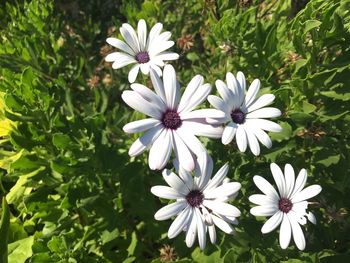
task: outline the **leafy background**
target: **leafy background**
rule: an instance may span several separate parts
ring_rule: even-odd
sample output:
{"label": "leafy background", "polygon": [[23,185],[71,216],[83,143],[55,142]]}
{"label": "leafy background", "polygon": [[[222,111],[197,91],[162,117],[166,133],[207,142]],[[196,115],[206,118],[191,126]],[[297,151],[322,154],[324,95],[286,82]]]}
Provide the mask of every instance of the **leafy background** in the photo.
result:
{"label": "leafy background", "polygon": [[[0,262],[14,262],[164,262],[168,261],[191,262],[348,262],[350,258],[349,179],[350,63],[350,4],[348,0],[272,1],[156,0],[137,1],[133,0],[18,1],[2,0],[0,4],[0,195],[2,199],[0,230]],[[272,150],[263,149],[261,156],[255,158],[250,152],[240,153],[235,145],[223,146],[220,141],[201,139],[213,156],[216,171],[225,161],[230,163],[229,177],[242,183],[242,190],[235,203],[243,212],[235,236],[219,235],[217,245],[210,245],[202,252],[196,247],[189,249],[185,246],[183,234],[171,241],[165,236],[171,221],[156,222],[152,215],[164,204],[150,193],[150,186],[163,183],[160,173],[148,169],[147,154],[131,159],[126,152],[137,135],[127,135],[120,129],[125,123],[142,117],[135,113],[121,101],[121,92],[129,87],[127,79],[128,69],[114,70],[102,58],[111,51],[105,41],[106,37],[119,35],[118,29],[124,21],[134,25],[142,18],[146,20],[149,27],[159,21],[173,34],[172,39],[178,43],[172,49],[180,54],[180,59],[174,63],[180,82],[184,85],[196,74],[203,74],[208,82],[214,84],[216,79],[224,79],[226,71],[243,71],[250,83],[255,77],[261,80],[264,88],[261,92],[270,92],[276,95],[275,106],[282,110],[283,116],[277,121],[285,128],[281,134],[271,134],[274,142]],[[273,161],[282,166],[289,161],[297,170],[305,167],[309,173],[308,184],[320,184],[324,189],[310,206],[318,218],[318,224],[306,226],[307,249],[301,253],[293,246],[284,251],[279,248],[277,232],[262,236],[260,229],[265,219],[250,216],[248,196],[258,191],[252,181],[253,175],[259,174],[272,181],[268,164]],[[149,79],[140,75],[138,81],[150,86]]]}

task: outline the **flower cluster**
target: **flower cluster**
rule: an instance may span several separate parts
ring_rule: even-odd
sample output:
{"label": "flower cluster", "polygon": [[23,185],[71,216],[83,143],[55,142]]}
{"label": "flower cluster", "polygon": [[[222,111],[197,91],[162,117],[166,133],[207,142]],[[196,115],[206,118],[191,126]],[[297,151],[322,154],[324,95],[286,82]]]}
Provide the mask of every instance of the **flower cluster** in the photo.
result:
{"label": "flower cluster", "polygon": [[[226,73],[226,82],[218,79],[215,84],[219,96],[211,95],[211,85],[205,82],[201,75],[195,75],[181,93],[175,70],[171,65],[163,62],[178,59],[178,54],[167,51],[175,43],[170,40],[171,32],[161,32],[163,27],[161,23],[154,25],[148,35],[145,20],[139,20],[136,32],[129,24],[123,24],[119,31],[126,42],[113,38],[108,38],[107,43],[121,50],[107,55],[105,60],[112,63],[114,70],[134,63],[127,76],[132,90],[123,91],[122,98],[127,105],[149,117],[126,124],[122,129],[127,133],[144,133],[130,146],[129,156],[137,156],[149,149],[148,163],[151,170],[162,170],[169,161],[173,152],[175,158],[173,163],[177,174],[165,168],[162,173],[164,179],[169,186],[153,186],[150,191],[158,197],[175,201],[156,211],[155,220],[164,220],[175,217],[168,231],[168,237],[172,239],[184,231],[186,235],[186,246],[191,247],[197,238],[201,249],[205,249],[207,232],[212,243],[216,243],[216,227],[226,233],[231,235],[235,232],[233,226],[238,224],[237,218],[241,213],[239,209],[229,203],[238,195],[241,185],[226,178],[229,168],[227,164],[221,167],[212,178],[213,162],[207,151],[197,136],[221,139],[222,144],[227,145],[235,139],[239,151],[245,152],[248,146],[255,157],[260,154],[260,143],[268,148],[272,148],[272,142],[267,132],[281,132],[281,125],[267,119],[281,116],[281,110],[269,106],[276,99],[272,93],[258,96],[261,84],[256,78],[247,89],[246,78],[241,71],[235,76],[231,73]],[[292,235],[297,247],[302,251],[305,247],[305,239],[300,226],[306,224],[307,220],[315,224],[316,220],[314,215],[307,211],[308,204],[306,200],[317,195],[322,190],[318,184],[304,188],[307,176],[305,168],[301,170],[296,180],[292,166],[287,164],[283,173],[279,167],[273,163],[271,169],[279,194],[267,180],[260,176],[254,176],[253,181],[264,194],[253,194],[248,199],[258,206],[251,208],[251,214],[257,216],[271,216],[263,226],[261,230],[263,234],[271,232],[280,225],[280,246],[284,249],[288,247]],[[150,77],[153,90],[135,82],[139,70]],[[213,108],[198,108],[207,99]]]}

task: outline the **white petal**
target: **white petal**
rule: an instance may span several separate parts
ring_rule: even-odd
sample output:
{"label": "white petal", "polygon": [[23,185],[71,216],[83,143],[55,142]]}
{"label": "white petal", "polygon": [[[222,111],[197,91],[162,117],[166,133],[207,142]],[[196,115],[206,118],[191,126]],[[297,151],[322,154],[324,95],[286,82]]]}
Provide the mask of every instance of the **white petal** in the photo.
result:
{"label": "white petal", "polygon": [[177,191],[170,187],[164,186],[155,186],[151,188],[152,195],[153,194],[161,198],[170,199],[180,199],[185,197],[181,194],[177,192]]}
{"label": "white petal", "polygon": [[279,109],[271,107],[264,107],[266,108],[262,108],[249,113],[246,116],[246,118],[252,119],[253,118],[272,118],[281,116],[281,112]]}
{"label": "white petal", "polygon": [[247,136],[243,125],[238,125],[238,127],[236,133],[236,139],[237,145],[239,149],[241,152],[245,152],[245,151],[247,147]]}
{"label": "white petal", "polygon": [[139,19],[137,30],[138,34],[138,38],[141,50],[145,50],[146,46],[147,34],[147,28],[145,20],[141,19],[140,21]]}
{"label": "white petal", "polygon": [[195,211],[195,215],[197,219],[197,226],[198,240],[201,251],[202,250],[205,248],[206,244],[206,230],[205,225],[202,218],[198,208],[196,208]]}
{"label": "white petal", "polygon": [[162,173],[162,175],[167,184],[178,192],[184,195],[186,195],[188,194],[189,190],[182,180],[174,173],[167,169],[164,169]]}
{"label": "white petal", "polygon": [[106,42],[111,45],[133,56],[135,55],[134,51],[124,42],[116,38],[107,38]]}
{"label": "white petal", "polygon": [[280,229],[279,238],[279,242],[282,249],[286,249],[289,245],[291,238],[291,225],[288,218],[287,214],[283,214],[283,218]]}
{"label": "white petal", "polygon": [[178,86],[176,78],[175,69],[169,64],[164,67],[163,78],[164,86],[166,101],[167,106],[171,109],[176,109],[178,101],[179,93]]}
{"label": "white petal", "polygon": [[223,100],[217,96],[211,95],[209,95],[207,99],[208,99],[209,103],[215,108],[221,111],[226,112],[230,110],[230,109],[227,108],[227,106]]}
{"label": "white petal", "polygon": [[213,167],[213,161],[209,154],[207,152],[203,152],[199,155],[198,156],[196,166],[195,173],[198,179],[197,185],[200,190],[204,189],[210,179],[212,173]]}
{"label": "white petal", "polygon": [[157,42],[155,41],[151,44],[153,45],[149,47],[148,51],[150,55],[151,56],[155,56],[164,51],[168,49],[174,45],[174,42],[172,41],[161,41]]}
{"label": "white petal", "polygon": [[131,84],[131,89],[135,91],[139,94],[146,100],[156,107],[159,108],[160,111],[165,112],[166,110],[166,106],[160,97],[151,90],[145,86],[144,85],[135,83],[136,84]]}
{"label": "white petal", "polygon": [[156,140],[153,144],[150,150],[149,155],[148,162],[149,160],[149,166],[151,170],[160,170],[164,168],[164,167],[167,163],[170,157],[172,148],[172,140],[171,131],[167,130],[164,130]]}
{"label": "white petal", "polygon": [[150,71],[150,75],[151,79],[154,89],[158,95],[162,98],[163,102],[166,103],[165,92],[163,83],[159,76],[160,76],[155,70],[151,68]]}
{"label": "white petal", "polygon": [[284,168],[284,173],[286,185],[286,197],[290,198],[292,192],[294,188],[295,179],[295,175],[293,167],[289,164],[286,164]]}
{"label": "white petal", "polygon": [[150,70],[150,63],[148,62],[149,63],[140,64],[140,67],[141,71],[144,75],[148,75]]}
{"label": "white petal", "polygon": [[250,127],[250,131],[254,133],[257,138],[262,144],[268,148],[271,148],[272,146],[272,142],[270,138],[267,134],[266,132],[265,132],[261,129],[257,127],[253,127],[250,123],[248,126]]}
{"label": "white petal", "polygon": [[115,62],[112,64],[112,68],[114,69],[118,69],[123,67],[132,63],[136,63],[136,60],[131,56],[125,53],[117,52],[113,52],[115,53],[108,54],[105,59],[108,62]]}
{"label": "white petal", "polygon": [[205,188],[207,190],[214,188],[215,188],[222,183],[222,182],[225,178],[228,172],[228,170],[229,168],[227,163],[220,168],[212,179],[207,185]]}
{"label": "white petal", "polygon": [[202,136],[212,138],[221,138],[223,131],[223,127],[221,126],[216,126],[208,124],[197,119],[191,119],[191,121],[189,120],[184,120],[182,124],[182,129],[186,130],[192,134],[199,136]]}
{"label": "white petal", "polygon": [[162,122],[159,121],[159,120],[151,118],[147,118],[149,119],[144,119],[136,121],[126,124],[123,128],[124,132],[129,133],[135,133],[144,131],[154,127]]}
{"label": "white petal", "polygon": [[184,227],[189,224],[190,220],[192,216],[192,207],[191,209],[188,205],[176,218],[171,225],[168,231],[168,236],[170,239],[175,237],[180,233],[182,232]]}
{"label": "white petal", "polygon": [[156,107],[141,96],[141,95],[134,91],[127,90],[122,93],[122,98],[127,105],[136,110],[142,113],[152,117],[156,119],[161,119],[162,115],[162,113],[159,108],[160,107]]}
{"label": "white petal", "polygon": [[251,112],[269,105],[274,101],[275,97],[273,94],[265,94],[260,97],[248,107],[248,112]]}
{"label": "white petal", "polygon": [[254,133],[251,132],[250,129],[245,129],[247,136],[248,142],[250,149],[255,156],[258,156],[260,153],[260,147],[257,139]]}
{"label": "white petal", "polygon": [[128,76],[128,80],[131,84],[132,83],[136,80],[139,70],[140,66],[139,64],[135,64],[130,70]]}
{"label": "white petal", "polygon": [[174,159],[173,164],[175,168],[178,172],[179,176],[184,182],[188,189],[192,189],[193,187],[193,178],[191,174],[182,167],[180,165],[178,159]]}
{"label": "white petal", "polygon": [[226,145],[230,143],[233,139],[236,133],[238,126],[238,125],[232,122],[229,122],[224,129],[221,140],[224,145]]}
{"label": "white petal", "polygon": [[232,73],[228,72],[226,75],[226,80],[228,88],[233,92],[233,107],[235,108],[239,108],[241,105],[244,98],[244,92],[241,91],[240,85],[235,77]]}
{"label": "white petal", "polygon": [[299,250],[304,250],[306,244],[304,235],[302,230],[296,219],[294,214],[290,213],[287,214],[291,225],[293,237],[295,243]]}
{"label": "white petal", "polygon": [[259,194],[254,194],[250,196],[249,197],[249,201],[257,205],[267,205],[274,204],[278,202],[278,200],[275,196]]}
{"label": "white petal", "polygon": [[198,156],[204,151],[206,151],[204,147],[201,143],[193,134],[191,130],[184,129],[183,124],[182,127],[178,128],[176,131],[181,138],[190,150]]}
{"label": "white petal", "polygon": [[158,36],[158,38],[161,42],[162,41],[168,41],[171,37],[171,32],[167,31],[163,32]]}
{"label": "white petal", "polygon": [[174,203],[169,204],[158,210],[154,216],[155,219],[160,221],[162,220],[166,220],[179,213],[187,206],[187,202],[185,200],[181,200]]}
{"label": "white petal", "polygon": [[226,222],[222,219],[214,215],[212,215],[213,221],[216,226],[224,232],[228,234],[233,234],[234,232],[234,231],[231,225]]}
{"label": "white petal", "polygon": [[202,219],[203,218],[206,225],[213,225],[213,222],[211,214],[207,209],[205,206],[201,205],[200,207],[200,211],[202,215]]}
{"label": "white petal", "polygon": [[275,213],[279,211],[277,207],[277,205],[261,205],[263,206],[258,206],[251,208],[250,213],[255,216],[271,216],[275,214]]}
{"label": "white petal", "polygon": [[150,63],[150,73],[152,68],[159,77],[162,76],[162,71],[159,66],[158,66],[154,64]]}
{"label": "white petal", "polygon": [[208,230],[211,243],[213,244],[217,243],[216,242],[217,237],[215,227],[214,225],[210,225],[209,227],[208,225]]}
{"label": "white petal", "polygon": [[249,107],[254,101],[260,89],[260,81],[259,79],[255,79],[251,84],[247,92],[245,97],[245,101],[246,107]]}
{"label": "white petal", "polygon": [[188,108],[188,105],[191,99],[191,97],[193,97],[200,86],[203,85],[204,81],[204,78],[200,75],[196,75],[196,76],[192,78],[192,79],[187,86],[182,96],[178,109],[179,112],[181,112],[187,108]]}
{"label": "white petal", "polygon": [[243,73],[244,72],[238,72],[237,75],[237,80],[243,93],[243,95],[246,89],[246,79]]}
{"label": "white petal", "polygon": [[274,163],[271,163],[270,168],[274,179],[278,188],[280,195],[280,197],[285,197],[287,196],[286,189],[286,185],[284,176],[282,171],[278,165]]}
{"label": "white petal", "polygon": [[238,192],[241,187],[241,184],[237,182],[231,182],[222,185],[216,188],[213,188],[207,189],[204,191],[204,195],[206,199],[213,199],[228,196],[230,196]]}
{"label": "white petal", "polygon": [[148,39],[147,40],[147,50],[149,50],[149,47],[152,46],[154,39],[156,39],[159,35],[163,27],[164,26],[160,23],[155,24],[152,28],[151,28]]}
{"label": "white petal", "polygon": [[307,215],[308,220],[312,223],[315,224],[317,223],[316,217],[315,216],[312,212],[308,212]]}
{"label": "white petal", "polygon": [[260,176],[255,176],[254,175],[253,180],[256,185],[264,194],[273,198],[276,200],[279,200],[279,196],[274,188],[267,180]]}
{"label": "white petal", "polygon": [[261,230],[262,233],[265,234],[270,232],[277,228],[280,224],[282,220],[283,216],[283,212],[279,211],[273,215],[273,216],[269,218],[263,226]]}
{"label": "white petal", "polygon": [[193,213],[190,223],[189,227],[186,234],[186,243],[187,247],[192,247],[196,239],[197,233],[197,219],[195,215],[195,213]]}
{"label": "white petal", "polygon": [[295,182],[295,185],[292,194],[290,196],[292,197],[297,193],[301,191],[304,187],[307,180],[307,171],[305,169],[301,169],[299,173]]}
{"label": "white petal", "polygon": [[203,118],[201,119],[210,118],[221,118],[225,117],[225,113],[219,110],[213,109],[198,109],[200,110],[196,110],[189,112],[184,112],[180,113],[181,119],[192,119]]}
{"label": "white petal", "polygon": [[176,60],[180,57],[179,56],[177,53],[164,51],[160,53],[155,56],[158,60],[168,61],[169,60]]}
{"label": "white petal", "polygon": [[246,123],[249,123],[249,125],[255,126],[267,131],[277,132],[281,132],[282,131],[282,127],[276,123],[268,120],[260,119],[246,119]]}
{"label": "white petal", "polygon": [[208,200],[204,200],[203,203],[203,205],[215,212],[221,215],[228,216],[239,217],[241,213],[239,209],[238,209],[234,206],[223,202]]}
{"label": "white petal", "polygon": [[172,131],[175,155],[178,159],[180,163],[180,166],[184,168],[187,171],[191,171],[195,168],[195,163],[192,155],[189,149],[181,138],[178,134],[176,130]]}
{"label": "white petal", "polygon": [[291,201],[294,203],[296,202],[300,202],[308,199],[313,197],[317,195],[321,192],[322,189],[321,186],[317,185],[312,185],[307,187],[301,191],[297,193],[293,196]]}
{"label": "white petal", "polygon": [[164,130],[161,124],[156,126],[148,130],[139,138],[133,143],[128,152],[130,156],[136,156],[140,154],[146,150],[148,146],[152,144],[158,137],[163,130]]}
{"label": "white petal", "polygon": [[233,97],[233,93],[226,85],[223,81],[219,80],[218,79],[215,83],[217,89],[220,95],[225,103],[227,108],[232,109],[234,102]]}
{"label": "white petal", "polygon": [[120,29],[120,32],[123,37],[128,45],[129,45],[136,55],[140,50],[139,43],[135,30],[129,25],[130,24],[124,23]]}

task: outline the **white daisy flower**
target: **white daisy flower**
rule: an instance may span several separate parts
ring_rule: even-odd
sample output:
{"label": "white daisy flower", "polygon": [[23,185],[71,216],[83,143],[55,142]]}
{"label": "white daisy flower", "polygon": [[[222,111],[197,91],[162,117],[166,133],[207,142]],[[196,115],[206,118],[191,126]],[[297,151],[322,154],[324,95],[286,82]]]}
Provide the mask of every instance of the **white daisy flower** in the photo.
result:
{"label": "white daisy flower", "polygon": [[155,217],[156,220],[165,220],[170,218],[176,216],[168,231],[168,237],[173,238],[183,231],[186,231],[186,246],[191,247],[194,243],[198,235],[199,246],[203,250],[206,244],[206,234],[207,230],[212,244],[216,243],[216,226],[227,234],[233,234],[235,229],[229,224],[238,224],[236,217],[240,216],[240,212],[235,206],[225,203],[236,196],[241,186],[240,183],[224,180],[228,171],[228,164],[222,166],[212,179],[210,179],[213,168],[213,163],[208,154],[202,153],[198,160],[195,172],[195,179],[189,173],[175,163],[175,167],[179,170],[179,176],[168,170],[163,170],[163,177],[169,186],[155,186],[151,188],[151,192],[158,197],[168,199],[175,199],[176,201],[167,205],[156,212]]}
{"label": "white daisy flower", "polygon": [[308,203],[306,200],[315,196],[321,192],[322,188],[318,185],[312,185],[304,188],[307,178],[307,173],[305,169],[301,170],[296,180],[293,168],[290,164],[286,164],[284,170],[284,175],[280,167],[273,162],[270,167],[273,176],[278,188],[279,194],[277,192],[271,184],[261,176],[254,176],[253,180],[256,185],[264,194],[255,194],[249,197],[250,202],[258,205],[250,210],[251,214],[258,216],[271,216],[263,226],[261,230],[263,234],[271,232],[281,224],[279,238],[279,242],[282,249],[286,249],[290,242],[292,234],[295,243],[299,250],[303,250],[305,247],[305,238],[302,230],[300,226],[307,223],[307,219],[314,224],[316,224],[316,218],[311,212],[307,212]]}
{"label": "white daisy flower", "polygon": [[135,31],[129,24],[125,23],[120,28],[120,32],[126,42],[126,43],[116,38],[107,38],[107,43],[121,50],[121,52],[114,52],[106,56],[105,60],[108,62],[113,62],[112,66],[115,70],[131,64],[135,64],[129,72],[128,77],[129,82],[133,83],[136,79],[140,68],[143,74],[148,75],[151,68],[157,72],[160,76],[162,73],[160,67],[164,67],[164,61],[169,60],[176,60],[180,56],[176,53],[165,51],[174,45],[174,41],[169,41],[172,34],[168,31],[161,33],[163,26],[161,23],[154,24],[147,38],[147,29],[146,22],[142,19],[138,22],[137,33]]}
{"label": "white daisy flower", "polygon": [[225,118],[207,118],[208,122],[215,124],[226,123],[221,139],[224,145],[229,144],[235,136],[238,148],[241,152],[245,152],[248,144],[253,154],[257,156],[260,154],[260,148],[258,140],[269,149],[272,145],[271,140],[265,131],[280,132],[282,129],[280,125],[265,119],[268,118],[277,117],[281,115],[280,109],[270,107],[264,107],[271,104],[274,100],[275,96],[271,94],[265,94],[258,98],[257,97],[260,87],[260,81],[256,78],[250,86],[246,93],[246,81],[243,72],[237,72],[237,80],[232,73],[226,73],[226,84],[221,80],[217,80],[215,84],[219,93],[222,98],[212,95],[208,96],[208,100],[213,107],[225,113]]}
{"label": "white daisy flower", "polygon": [[165,65],[163,75],[163,82],[151,68],[150,74],[155,93],[148,88],[140,84],[132,84],[130,88],[134,91],[124,91],[121,98],[132,108],[151,117],[146,119],[136,121],[126,124],[122,129],[128,133],[134,133],[146,131],[141,137],[134,142],[129,150],[129,156],[136,156],[140,154],[150,147],[149,160],[149,167],[153,170],[160,170],[167,164],[173,149],[182,166],[188,171],[194,170],[195,165],[193,153],[198,156],[201,152],[206,151],[204,147],[195,135],[216,138],[220,138],[222,133],[222,127],[215,127],[206,123],[205,116],[217,117],[224,116],[222,112],[214,109],[205,109],[193,110],[206,99],[211,90],[211,86],[204,83],[203,77],[199,75],[195,76],[186,87],[181,99],[180,98],[180,87],[177,81],[174,68],[170,65]]}

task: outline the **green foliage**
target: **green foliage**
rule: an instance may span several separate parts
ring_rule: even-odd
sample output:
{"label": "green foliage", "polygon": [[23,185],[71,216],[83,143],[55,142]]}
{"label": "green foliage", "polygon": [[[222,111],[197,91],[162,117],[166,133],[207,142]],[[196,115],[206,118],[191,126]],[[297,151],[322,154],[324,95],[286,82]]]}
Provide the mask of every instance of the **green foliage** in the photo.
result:
{"label": "green foliage", "polygon": [[[1,1],[0,9],[0,94],[4,94],[4,109],[0,109],[0,122],[5,118],[12,132],[0,133],[0,189],[9,204],[3,203],[0,231],[0,254],[3,263],[6,244],[4,237],[8,231],[8,261],[13,262],[160,262],[160,251],[166,244],[176,249],[178,262],[346,262],[349,258],[350,201],[348,195],[350,188],[349,122],[350,78],[350,2],[346,0],[311,0],[302,10],[294,10],[289,1],[196,1],[192,0],[100,1],[54,1],[39,0],[35,1]],[[195,74],[203,74],[207,82],[214,83],[216,79],[224,79],[226,72],[244,71],[249,82],[258,77],[263,85],[262,93],[269,91],[276,96],[275,104],[284,114],[278,121],[284,129],[282,133],[270,134],[273,140],[273,149],[263,149],[260,157],[254,157],[248,152],[244,154],[238,152],[236,145],[223,146],[217,140],[203,141],[211,152],[217,170],[221,163],[228,161],[230,166],[229,177],[242,183],[242,191],[238,197],[238,205],[243,212],[235,237],[219,234],[217,245],[209,245],[202,253],[198,248],[188,249],[183,242],[184,235],[169,241],[166,234],[170,222],[155,222],[153,215],[161,206],[160,202],[150,194],[149,187],[162,182],[161,174],[148,170],[146,154],[130,159],[127,152],[135,136],[126,135],[121,129],[124,124],[141,116],[132,112],[121,100],[120,93],[129,87],[127,80],[128,69],[113,70],[104,61],[106,36],[119,35],[114,29],[126,21],[134,26],[139,18],[145,18],[149,27],[158,21],[164,23],[164,28],[172,32],[173,41],[189,34],[194,45],[188,49],[177,46],[172,48],[181,55],[174,63],[180,82],[185,85]],[[252,181],[252,175],[259,174],[271,179],[268,167],[271,160],[282,165],[290,161],[296,169],[306,168],[310,176],[308,182],[322,184],[323,190],[312,207],[318,219],[318,225],[306,228],[307,247],[303,253],[292,246],[286,250],[279,249],[277,232],[261,235],[262,221],[258,221],[249,214],[248,196],[257,190]],[[147,83],[140,75],[137,81]],[[254,2],[243,6],[241,2]]]}

